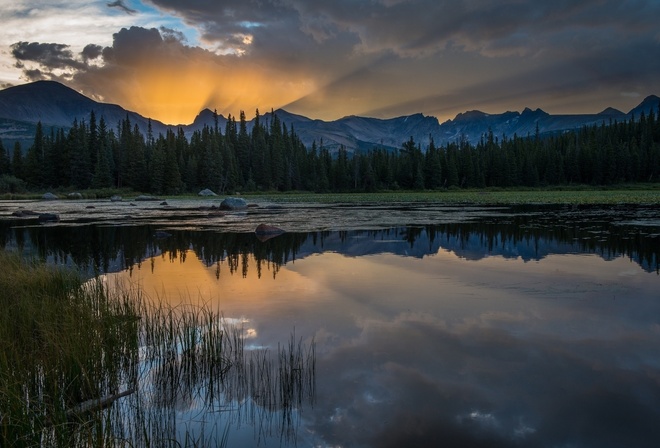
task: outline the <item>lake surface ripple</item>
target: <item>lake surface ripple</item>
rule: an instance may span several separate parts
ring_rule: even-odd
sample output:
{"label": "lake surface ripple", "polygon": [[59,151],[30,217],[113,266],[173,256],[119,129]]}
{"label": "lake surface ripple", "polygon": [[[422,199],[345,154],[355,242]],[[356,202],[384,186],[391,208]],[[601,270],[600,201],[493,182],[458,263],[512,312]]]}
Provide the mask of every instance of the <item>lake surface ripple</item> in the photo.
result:
{"label": "lake surface ripple", "polygon": [[[258,204],[241,212],[222,212],[194,201],[168,201],[168,205],[113,203],[100,201],[61,201],[53,202],[0,202],[0,243],[10,250],[19,250],[55,263],[75,266],[90,276],[103,275],[109,280],[139,286],[147,296],[174,304],[202,304],[221,311],[227,319],[243,323],[248,349],[276,346],[289,340],[292,330],[304,342],[316,341],[316,382],[314,403],[300,407],[295,438],[283,440],[275,434],[262,434],[254,421],[235,422],[229,434],[228,445],[387,447],[412,446],[535,447],[657,447],[660,433],[660,209],[649,206],[588,206],[466,207],[431,204]],[[11,215],[21,207],[60,215],[60,222],[46,225]],[[255,236],[254,229],[261,222],[281,227],[286,233],[268,239]],[[180,419],[192,414],[189,408],[180,410]]]}

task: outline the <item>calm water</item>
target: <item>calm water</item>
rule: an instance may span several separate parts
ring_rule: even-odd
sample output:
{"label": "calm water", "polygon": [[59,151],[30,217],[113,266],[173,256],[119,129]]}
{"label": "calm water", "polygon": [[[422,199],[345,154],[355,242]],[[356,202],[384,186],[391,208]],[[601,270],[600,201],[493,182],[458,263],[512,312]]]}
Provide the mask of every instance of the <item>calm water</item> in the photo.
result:
{"label": "calm water", "polygon": [[[228,445],[386,447],[412,446],[557,447],[657,447],[660,440],[660,210],[652,207],[526,208],[450,208],[430,204],[391,206],[269,206],[219,217],[188,208],[180,215],[149,204],[128,219],[119,212],[103,212],[104,203],[95,203],[96,216],[76,209],[58,224],[45,226],[8,216],[15,206],[3,202],[2,243],[9,248],[39,255],[52,262],[76,265],[91,275],[104,272],[110,280],[140,286],[149,296],[173,303],[201,303],[223,311],[226,318],[242,322],[249,347],[273,347],[288,341],[293,329],[297,338],[316,342],[316,393],[313,405],[305,404],[298,410],[294,439],[282,439],[276,430],[264,432],[262,423],[248,418],[232,420]],[[289,232],[262,242],[250,230],[259,222],[276,223]],[[199,403],[180,404],[175,413],[194,432]],[[40,203],[21,206],[58,208]],[[157,231],[168,232],[163,238],[155,238]]]}

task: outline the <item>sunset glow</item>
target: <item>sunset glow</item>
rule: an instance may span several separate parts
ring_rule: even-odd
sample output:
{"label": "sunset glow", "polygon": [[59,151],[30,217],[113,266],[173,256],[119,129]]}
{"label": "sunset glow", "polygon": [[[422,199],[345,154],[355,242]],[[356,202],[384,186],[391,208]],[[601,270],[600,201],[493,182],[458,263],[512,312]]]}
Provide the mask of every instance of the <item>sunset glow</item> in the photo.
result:
{"label": "sunset glow", "polygon": [[[203,264],[192,250],[172,256],[169,252],[146,260],[140,266],[128,271],[111,275],[110,282],[118,282],[124,285],[133,285],[140,288],[150,300],[161,301],[175,307],[181,305],[209,306],[213,311],[221,307],[223,311],[230,313],[236,308],[245,307],[247,302],[251,303],[260,308],[277,303],[279,296],[290,298],[294,294],[300,297],[314,297],[319,288],[317,281],[294,272],[284,267],[280,269],[273,265],[263,262],[260,273],[254,256],[249,254],[247,276],[243,276],[241,270],[232,273],[226,260],[210,266]],[[273,278],[276,273],[277,281]]]}
{"label": "sunset glow", "polygon": [[[236,116],[237,112],[243,110],[251,117],[256,109],[265,112],[291,102],[307,94],[314,88],[311,82],[292,83],[285,79],[270,79],[259,73],[227,71],[201,63],[192,63],[188,66],[148,68],[141,70],[131,83],[122,84],[118,94],[127,99],[122,103],[127,109],[136,111],[145,116],[153,118],[168,124],[190,124],[197,114],[205,108],[216,109],[219,114]],[[113,92],[104,92],[104,97],[110,97]]]}
{"label": "sunset glow", "polygon": [[658,2],[581,2],[570,4],[546,1],[450,2],[432,0],[327,2],[293,0],[285,2],[223,1],[200,0],[193,5],[177,0],[125,0],[106,2],[24,0],[0,4],[0,88],[43,79],[57,80],[97,100],[112,103],[169,124],[189,124],[204,107],[235,117],[242,111],[251,117],[255,110],[285,109],[289,112],[327,120],[353,115],[387,118],[418,113],[435,116],[443,121],[463,112],[476,109],[491,113],[539,107],[550,114],[597,113],[610,106],[627,112],[648,95],[660,93],[660,63],[649,55],[660,53],[656,19],[660,14]]}

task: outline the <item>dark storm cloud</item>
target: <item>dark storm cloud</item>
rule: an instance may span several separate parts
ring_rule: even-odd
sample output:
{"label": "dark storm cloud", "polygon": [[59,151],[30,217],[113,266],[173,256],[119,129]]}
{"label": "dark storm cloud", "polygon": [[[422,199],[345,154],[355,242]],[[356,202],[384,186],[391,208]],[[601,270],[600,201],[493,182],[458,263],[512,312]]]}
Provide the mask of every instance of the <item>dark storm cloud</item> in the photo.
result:
{"label": "dark storm cloud", "polygon": [[48,74],[44,74],[41,70],[37,69],[24,69],[23,72],[24,76],[31,81],[35,81],[51,79],[51,76]]}
{"label": "dark storm cloud", "polygon": [[456,47],[489,55],[518,54],[533,54],[562,44],[566,34],[571,36],[582,30],[597,37],[582,41],[583,46],[555,48],[564,51],[585,51],[600,45],[610,45],[622,38],[653,32],[656,18],[660,13],[660,6],[657,2],[641,1],[588,0],[583,2],[567,1],[529,1],[511,0],[495,2],[483,0],[462,1],[414,0],[389,1],[321,0],[241,1],[237,0],[225,1],[220,4],[214,0],[196,1],[194,9],[179,0],[153,0],[154,5],[180,14],[188,23],[201,26],[205,31],[205,39],[232,43],[237,34],[251,34],[257,39],[271,28],[276,28],[290,36],[295,36],[301,31],[311,36],[320,44],[335,40],[348,33],[359,40],[358,48],[363,51],[392,51],[403,56],[420,56],[432,54],[448,47]]}
{"label": "dark storm cloud", "polygon": [[107,3],[107,6],[111,8],[116,8],[120,9],[128,14],[133,14],[137,13],[137,11],[126,6],[123,0],[116,0],[116,1],[109,3]]}
{"label": "dark storm cloud", "polygon": [[[289,67],[316,77],[320,88],[308,98],[300,98],[290,106],[299,113],[314,115],[322,104],[325,110],[338,110],[350,103],[356,108],[340,113],[374,114],[382,117],[421,112],[436,115],[445,111],[452,115],[464,111],[462,105],[483,108],[492,104],[497,113],[504,107],[519,110],[528,105],[558,107],[593,101],[599,94],[604,102],[616,100],[622,91],[657,92],[658,64],[650,55],[660,53],[660,36],[655,19],[660,16],[660,3],[652,1],[573,0],[543,1],[507,0],[495,2],[484,0],[335,0],[272,0],[228,1],[198,0],[193,7],[178,0],[153,0],[155,6],[175,13],[187,23],[200,29],[205,40],[227,51],[233,49],[259,63],[285,70]],[[457,86],[456,80],[461,78],[454,67],[466,74],[478,73],[478,80]],[[378,74],[369,66],[385,57],[389,61]],[[393,98],[389,104],[383,99],[392,96],[392,92],[408,92],[407,98]],[[515,102],[504,103],[496,101],[501,95],[516,98]],[[408,78],[414,78],[417,86],[423,85],[426,89],[412,89]],[[420,79],[420,73],[435,73],[435,78]],[[462,55],[470,55],[471,60],[466,63]],[[459,97],[459,102],[442,102]],[[550,102],[547,95],[556,88]],[[525,98],[525,91],[531,91],[533,95]],[[377,76],[366,76],[369,71]]]}
{"label": "dark storm cloud", "polygon": [[274,1],[248,0],[232,0],[219,2],[211,1],[197,1],[194,8],[189,8],[177,0],[157,0],[153,2],[157,7],[174,12],[183,18],[188,24],[198,27],[204,40],[216,43],[220,49],[245,49],[250,45],[244,40],[248,36],[261,35],[265,37],[270,35],[271,31],[278,30],[287,40],[297,28],[295,12],[280,2]]}
{"label": "dark storm cloud", "polygon": [[11,52],[18,64],[22,64],[27,61],[37,63],[49,69],[58,69],[81,68],[80,62],[74,58],[72,53],[68,45],[53,43],[23,42],[17,42],[11,46]]}
{"label": "dark storm cloud", "polygon": [[[11,45],[11,53],[16,61],[15,66],[23,70],[23,75],[29,80],[34,81],[38,80],[62,78],[66,79],[70,78],[75,71],[86,69],[86,62],[75,57],[68,45],[53,43],[25,42],[18,42]],[[58,75],[53,72],[57,70],[64,72]]]}
{"label": "dark storm cloud", "polygon": [[87,44],[84,48],[80,54],[83,60],[86,61],[96,59],[102,55],[103,47],[99,45],[91,44]]}
{"label": "dark storm cloud", "polygon": [[124,28],[113,35],[113,45],[103,49],[103,55],[104,61],[108,64],[124,64],[128,66],[142,62],[147,54],[151,54],[155,56],[159,55],[166,50],[166,46],[158,30],[154,28],[148,29],[140,27],[132,27],[128,29]]}
{"label": "dark storm cloud", "polygon": [[[292,112],[327,119],[353,114],[389,117],[421,112],[444,119],[469,109],[520,110],[526,106],[543,108],[551,113],[596,112],[608,106],[620,107],[623,91],[646,95],[659,92],[659,69],[660,37],[655,18],[660,16],[660,3],[651,1],[569,0],[548,1],[424,0],[228,0],[220,2],[213,0],[154,0],[149,3],[176,16],[199,32],[204,49],[189,45],[183,33],[167,25],[159,30],[135,27],[115,33],[113,44],[102,49],[92,43],[79,54],[73,54],[67,45],[17,42],[11,51],[26,78],[72,76],[74,81],[106,91],[101,97],[110,98],[111,84],[127,86],[133,81],[124,77],[146,69],[149,62],[162,73],[192,61],[210,70],[218,69],[220,75],[244,69],[253,85],[258,74],[278,77],[282,91],[287,91],[286,78],[295,84],[295,92],[278,102],[268,99],[265,108],[289,105]],[[238,97],[225,104],[206,104],[212,107],[250,109],[255,102],[242,105]],[[115,9],[127,5],[120,1],[107,4]],[[229,100],[210,91],[209,99]],[[589,110],[573,110],[579,104],[589,104]],[[220,85],[206,90],[222,91]]]}
{"label": "dark storm cloud", "polygon": [[550,336],[518,335],[489,327],[482,322],[466,323],[456,326],[424,316],[407,315],[389,322],[375,320],[365,321],[362,336],[328,354],[317,362],[317,370],[324,378],[317,392],[318,416],[326,417],[310,423],[328,444],[370,446],[431,446],[440,441],[447,442],[442,446],[509,447],[589,446],[610,447],[625,446],[652,447],[660,435],[656,422],[660,419],[660,384],[652,374],[654,360],[647,356],[655,351],[657,334],[613,334],[606,338],[566,339]]}
{"label": "dark storm cloud", "polygon": [[161,35],[164,40],[170,40],[177,41],[184,44],[187,40],[183,32],[167,27],[161,26],[159,29]]}
{"label": "dark storm cloud", "polygon": [[328,30],[353,32],[359,36],[363,51],[390,50],[405,56],[427,55],[449,47],[457,47],[491,56],[506,54],[533,54],[562,43],[563,33],[571,35],[582,30],[599,34],[593,42],[584,41],[584,48],[561,48],[562,51],[579,51],[591,49],[596,45],[611,44],[618,39],[655,30],[655,18],[660,12],[660,5],[655,2],[592,0],[583,2],[563,1],[522,1],[516,0],[495,2],[482,0],[462,1],[415,0],[395,2],[357,2],[346,0],[327,2],[322,0],[300,1],[291,0],[301,17],[301,22],[310,24],[305,28],[313,31],[321,25],[321,35],[329,35]]}

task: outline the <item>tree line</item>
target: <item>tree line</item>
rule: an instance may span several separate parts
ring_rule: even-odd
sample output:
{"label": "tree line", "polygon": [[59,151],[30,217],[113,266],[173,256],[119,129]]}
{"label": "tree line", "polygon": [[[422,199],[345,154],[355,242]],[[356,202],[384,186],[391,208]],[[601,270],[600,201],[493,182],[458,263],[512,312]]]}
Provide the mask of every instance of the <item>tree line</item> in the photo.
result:
{"label": "tree line", "polygon": [[222,130],[215,114],[215,124],[196,131],[188,139],[182,128],[154,136],[149,123],[146,135],[127,117],[111,128],[92,111],[87,121],[74,121],[70,129],[53,129],[48,134],[38,122],[33,143],[24,154],[18,142],[11,152],[0,143],[0,191],[26,187],[30,189],[72,188],[77,189],[129,188],[154,194],[175,194],[209,188],[215,192],[289,190],[325,192],[370,191],[406,189],[431,190],[447,188],[536,187],[579,184],[604,185],[616,183],[657,182],[660,177],[660,113],[652,112],[625,120],[583,127],[577,130],[548,135],[509,136],[496,136],[490,130],[476,144],[463,139],[437,147],[433,140],[424,148],[411,137],[398,150],[376,147],[368,151],[351,153],[342,146],[334,155],[319,141],[306,148],[294,130],[272,113],[268,122],[257,112],[250,132],[243,111],[238,118],[230,116]]}

